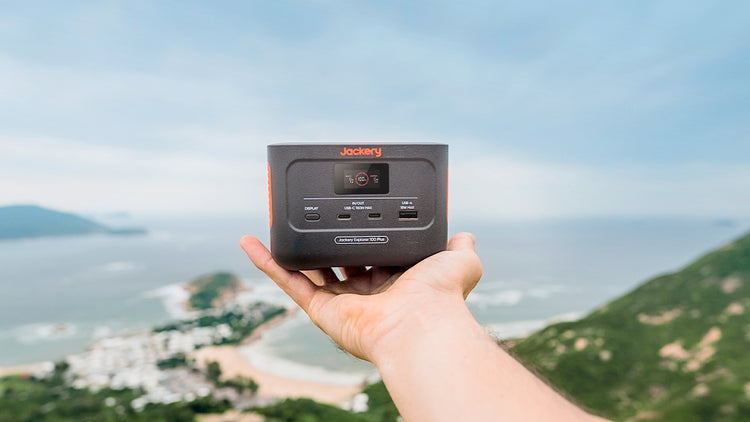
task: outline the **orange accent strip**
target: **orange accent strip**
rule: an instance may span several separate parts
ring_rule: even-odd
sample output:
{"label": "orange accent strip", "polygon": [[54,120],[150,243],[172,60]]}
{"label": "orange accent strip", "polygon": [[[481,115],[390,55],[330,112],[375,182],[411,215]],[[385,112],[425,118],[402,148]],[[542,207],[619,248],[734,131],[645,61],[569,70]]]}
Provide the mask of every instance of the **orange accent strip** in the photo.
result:
{"label": "orange accent strip", "polygon": [[449,167],[446,167],[447,178],[446,183],[446,221],[448,221],[448,216],[449,200],[448,202],[449,196]]}
{"label": "orange accent strip", "polygon": [[272,197],[272,193],[271,174],[270,163],[267,163],[268,181],[268,192],[269,214],[269,228],[272,228],[273,222],[273,214]]}

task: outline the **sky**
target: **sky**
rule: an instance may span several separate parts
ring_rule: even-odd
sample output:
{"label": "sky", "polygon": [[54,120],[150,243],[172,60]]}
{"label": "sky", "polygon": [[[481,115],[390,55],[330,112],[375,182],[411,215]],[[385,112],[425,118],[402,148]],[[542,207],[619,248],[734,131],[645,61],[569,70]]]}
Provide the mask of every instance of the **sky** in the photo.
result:
{"label": "sky", "polygon": [[32,1],[0,3],[0,204],[30,203],[83,213],[121,211],[169,214],[267,213],[265,145],[276,142],[439,142],[451,145],[451,217],[501,219],[646,216],[740,218],[750,214],[750,2],[669,1],[581,2],[417,1],[413,2],[307,1]]}

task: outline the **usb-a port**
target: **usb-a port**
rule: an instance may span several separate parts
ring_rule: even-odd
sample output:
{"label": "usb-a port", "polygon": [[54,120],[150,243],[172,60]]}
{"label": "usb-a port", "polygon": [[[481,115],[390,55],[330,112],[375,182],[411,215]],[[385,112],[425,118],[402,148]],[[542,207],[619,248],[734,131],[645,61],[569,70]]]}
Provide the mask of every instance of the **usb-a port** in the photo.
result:
{"label": "usb-a port", "polygon": [[347,220],[351,219],[351,214],[339,214],[338,217],[339,220]]}
{"label": "usb-a port", "polygon": [[407,211],[399,211],[399,219],[417,219],[418,217],[418,212],[415,210],[409,210]]}

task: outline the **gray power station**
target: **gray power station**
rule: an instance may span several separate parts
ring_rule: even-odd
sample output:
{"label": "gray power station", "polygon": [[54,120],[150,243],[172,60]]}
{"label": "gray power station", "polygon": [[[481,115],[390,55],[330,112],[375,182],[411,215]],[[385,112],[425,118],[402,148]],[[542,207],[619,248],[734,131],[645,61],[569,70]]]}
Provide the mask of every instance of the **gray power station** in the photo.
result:
{"label": "gray power station", "polygon": [[448,145],[442,144],[275,144],[267,146],[271,242],[271,251],[275,260],[286,269],[294,270],[344,266],[408,266],[444,249],[447,241]]}

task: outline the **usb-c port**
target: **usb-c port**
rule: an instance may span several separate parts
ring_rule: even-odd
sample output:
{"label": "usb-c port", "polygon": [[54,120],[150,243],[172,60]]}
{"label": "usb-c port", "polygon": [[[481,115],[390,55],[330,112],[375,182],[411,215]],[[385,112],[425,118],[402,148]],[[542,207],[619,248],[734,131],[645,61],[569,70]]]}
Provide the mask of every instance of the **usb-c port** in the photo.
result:
{"label": "usb-c port", "polygon": [[418,212],[415,210],[410,210],[408,211],[399,211],[399,219],[417,219],[418,217]]}
{"label": "usb-c port", "polygon": [[377,219],[381,219],[381,214],[379,213],[369,213],[368,218],[371,219],[375,220]]}
{"label": "usb-c port", "polygon": [[351,219],[351,215],[349,214],[339,214],[338,217],[339,220],[347,220]]}

